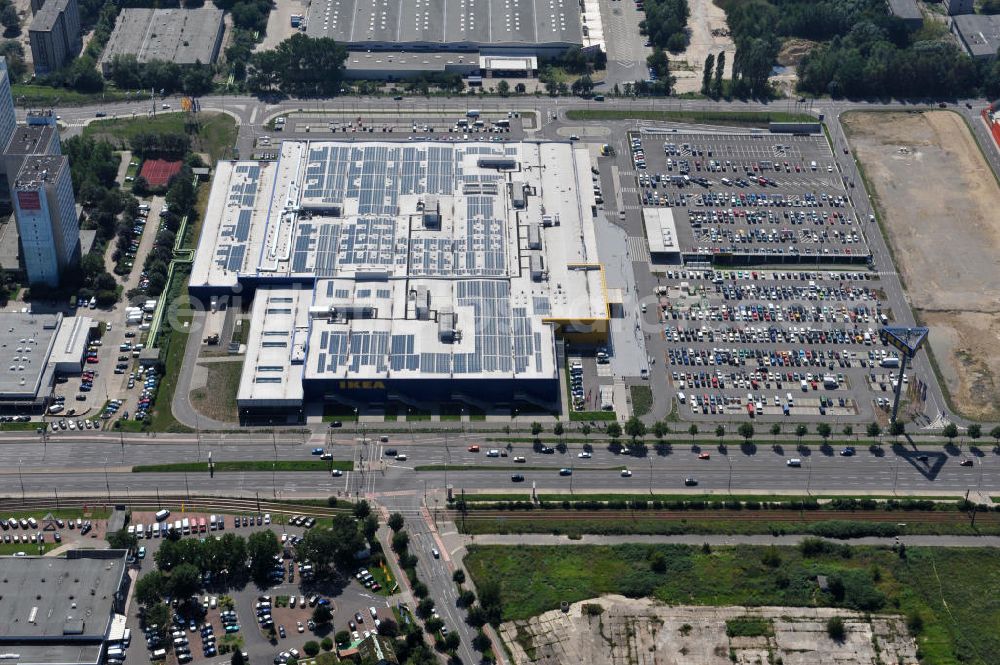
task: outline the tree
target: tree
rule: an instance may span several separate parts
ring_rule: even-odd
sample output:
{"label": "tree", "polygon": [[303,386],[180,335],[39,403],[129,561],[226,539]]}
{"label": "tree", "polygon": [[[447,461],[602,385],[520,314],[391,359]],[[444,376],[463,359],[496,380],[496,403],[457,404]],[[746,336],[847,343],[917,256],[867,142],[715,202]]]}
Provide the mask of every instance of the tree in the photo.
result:
{"label": "tree", "polygon": [[699,431],[698,426],[693,423],[689,426],[688,431],[689,435],[694,439],[698,435]]}
{"label": "tree", "polygon": [[866,435],[873,440],[878,440],[881,435],[882,431],[881,427],[876,423],[874,422],[867,425],[866,430]]}
{"label": "tree", "polygon": [[147,607],[154,605],[160,601],[166,589],[166,580],[160,571],[153,570],[139,578],[135,586],[135,598],[139,604]]}
{"label": "tree", "polygon": [[491,647],[491,640],[481,631],[472,639],[472,645],[475,650],[480,652],[484,652]]}
{"label": "tree", "polygon": [[653,434],[658,440],[662,440],[669,432],[669,426],[665,422],[661,421],[656,421],[653,425]]}
{"label": "tree", "polygon": [[588,74],[585,74],[574,81],[571,87],[573,94],[581,96],[587,96],[593,93],[594,83],[592,79]]}
{"label": "tree", "polygon": [[625,433],[632,439],[633,443],[639,438],[643,437],[646,433],[646,426],[637,416],[632,416],[625,422]]}
{"label": "tree", "polygon": [[726,56],[725,52],[721,52],[716,60],[716,66],[712,94],[712,96],[718,98],[722,97],[723,87],[723,79],[726,60]]}
{"label": "tree", "polygon": [[622,433],[622,429],[620,424],[616,421],[611,421],[607,426],[606,431],[609,437],[613,439],[617,439],[621,437]]}
{"label": "tree", "polygon": [[518,94],[525,94],[526,90],[526,85],[523,83],[518,82],[515,86],[515,93]]}
{"label": "tree", "polygon": [[431,598],[422,598],[417,604],[415,612],[417,616],[423,619],[430,617],[435,606],[435,601]]}
{"label": "tree", "polygon": [[171,623],[172,615],[171,608],[162,602],[146,608],[145,613],[145,622],[147,626],[157,625],[160,635],[165,635]]}
{"label": "tree", "polygon": [[897,437],[903,435],[905,431],[905,424],[901,421],[897,420],[890,423],[889,432],[890,436]]}
{"label": "tree", "polygon": [[725,437],[726,431],[726,427],[722,424],[716,426],[715,431],[715,435],[720,441]]}
{"label": "tree", "polygon": [[231,665],[244,665],[245,661],[241,647],[233,650],[231,661]]}
{"label": "tree", "polygon": [[475,602],[476,598],[475,594],[472,590],[466,589],[460,592],[456,601],[459,607],[469,607]]}
{"label": "tree", "polygon": [[530,426],[532,435],[537,437],[543,430],[542,424],[536,421],[533,421]]}
{"label": "tree", "polygon": [[848,424],[843,427],[842,432],[846,437],[850,437],[854,434],[854,430],[852,425]]}
{"label": "tree", "polygon": [[753,437],[755,432],[752,424],[748,422],[745,422],[740,424],[738,431],[741,437],[743,437],[746,442],[749,442]]}
{"label": "tree", "polygon": [[557,421],[553,428],[553,434],[560,437],[565,433],[565,427],[561,421]]}
{"label": "tree", "polygon": [[397,531],[393,536],[391,543],[392,550],[398,554],[401,554],[406,552],[408,548],[409,538],[408,534],[404,531]]}
{"label": "tree", "polygon": [[462,585],[466,580],[466,575],[463,569],[456,569],[453,573],[453,581],[457,584]]}
{"label": "tree", "polygon": [[499,584],[494,579],[487,579],[480,584],[478,589],[479,595],[479,606],[482,607],[486,620],[493,625],[499,625],[502,615],[502,597]]}
{"label": "tree", "polygon": [[331,611],[327,605],[317,605],[312,614],[312,620],[318,625],[330,624],[333,618]]}
{"label": "tree", "polygon": [[330,528],[315,528],[308,531],[297,547],[298,554],[315,565],[318,573],[327,574],[335,564],[348,565],[354,560],[354,555],[366,549],[366,542],[355,520],[343,514],[334,516]]}
{"label": "tree", "polygon": [[832,430],[831,426],[827,423],[824,422],[817,425],[817,434],[819,434],[824,441],[824,442],[831,436]]}
{"label": "tree", "polygon": [[456,651],[460,644],[460,640],[459,636],[457,632],[450,632],[444,639],[444,644],[445,648],[448,652],[452,652]]}
{"label": "tree", "polygon": [[383,619],[378,628],[378,634],[388,637],[396,637],[399,633],[399,628],[396,622],[392,619]]}
{"label": "tree", "polygon": [[364,519],[370,514],[371,510],[370,506],[366,500],[361,500],[355,504],[353,512],[355,517],[359,519]]}
{"label": "tree", "polygon": [[333,640],[328,636],[322,639],[320,643],[322,650],[326,652],[332,651],[334,644]]}
{"label": "tree", "polygon": [[443,621],[437,617],[431,616],[425,620],[425,629],[427,633],[433,635],[439,632],[444,625]]}
{"label": "tree", "polygon": [[808,434],[808,427],[804,424],[797,424],[795,431],[796,436],[799,440],[801,442],[802,437]]}
{"label": "tree", "polygon": [[374,515],[368,515],[364,520],[362,524],[362,531],[367,541],[372,542],[375,538],[378,528],[378,518]]}
{"label": "tree", "polygon": [[993,427],[990,431],[990,437],[995,440],[995,445],[1000,445],[1000,425]]}
{"label": "tree", "polygon": [[320,647],[319,643],[313,640],[311,640],[306,642],[303,646],[303,650],[305,654],[311,657],[315,656],[320,652]]}
{"label": "tree", "polygon": [[958,436],[958,430],[957,426],[953,423],[948,423],[943,429],[942,433],[948,440],[951,445],[954,439]]}
{"label": "tree", "polygon": [[268,91],[276,88],[288,94],[299,96],[332,96],[340,92],[343,70],[343,64],[347,57],[347,49],[330,38],[311,38],[299,33],[282,42],[273,50],[254,53],[249,60],[247,84],[253,91]]}
{"label": "tree", "polygon": [[968,426],[967,431],[969,438],[975,441],[981,437],[982,433],[982,426],[977,423],[973,423]]}
{"label": "tree", "polygon": [[134,550],[137,546],[137,538],[133,535],[129,535],[125,529],[108,534],[106,539],[111,549],[128,550]]}
{"label": "tree", "polygon": [[197,566],[190,563],[182,563],[172,570],[170,574],[168,585],[169,590],[172,597],[181,599],[189,597],[197,592],[201,586],[201,573]]}
{"label": "tree", "polygon": [[351,640],[351,636],[349,632],[345,630],[337,632],[334,637],[335,642],[340,646],[345,646],[349,644]]}
{"label": "tree", "polygon": [[397,532],[404,527],[404,518],[401,513],[395,512],[390,515],[387,524],[392,531]]}
{"label": "tree", "polygon": [[827,622],[826,627],[829,637],[836,642],[843,642],[846,635],[846,628],[842,618],[838,616],[833,616]]}
{"label": "tree", "polygon": [[[274,566],[274,557],[281,553],[282,549],[274,532],[269,530],[252,532],[247,540],[247,555],[249,560],[251,577],[261,587],[266,586],[270,573]],[[315,531],[315,529],[308,532],[307,536]]]}
{"label": "tree", "polygon": [[588,423],[584,423],[580,428],[581,433],[585,436],[589,436],[590,432],[591,434],[592,429],[591,425]]}
{"label": "tree", "polygon": [[665,52],[660,48],[655,48],[653,52],[647,58],[647,66],[658,78],[665,79],[669,74],[669,60]]}
{"label": "tree", "polygon": [[510,84],[505,80],[501,80],[497,86],[497,92],[503,97],[507,97],[510,92]]}
{"label": "tree", "polygon": [[706,57],[703,68],[703,77],[701,91],[703,95],[708,96],[712,94],[711,84],[714,67],[715,58],[714,54],[709,53]]}
{"label": "tree", "polygon": [[780,435],[782,431],[781,425],[779,423],[775,423],[771,425],[770,432],[772,436],[776,439]]}

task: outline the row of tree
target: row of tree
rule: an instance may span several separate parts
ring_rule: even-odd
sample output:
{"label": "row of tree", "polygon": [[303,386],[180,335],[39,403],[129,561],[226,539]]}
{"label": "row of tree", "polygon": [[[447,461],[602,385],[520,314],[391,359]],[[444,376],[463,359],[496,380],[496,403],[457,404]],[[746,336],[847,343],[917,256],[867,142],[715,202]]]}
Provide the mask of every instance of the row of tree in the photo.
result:
{"label": "row of tree", "polygon": [[347,48],[329,38],[310,38],[300,33],[282,42],[273,50],[254,53],[249,59],[247,74],[247,85],[252,91],[261,92],[277,91],[301,97],[334,96],[340,92],[344,63],[347,57]]}
{"label": "row of tree", "polygon": [[718,99],[723,95],[723,79],[726,61],[726,53],[721,51],[717,58],[714,54],[707,54],[703,69],[703,77],[701,89],[701,93],[706,96]]}
{"label": "row of tree", "polygon": [[125,90],[155,90],[167,93],[182,92],[189,95],[201,95],[211,91],[214,70],[212,66],[198,62],[193,65],[182,66],[171,61],[155,60],[140,63],[134,54],[115,55],[109,64],[108,76],[118,88]]}

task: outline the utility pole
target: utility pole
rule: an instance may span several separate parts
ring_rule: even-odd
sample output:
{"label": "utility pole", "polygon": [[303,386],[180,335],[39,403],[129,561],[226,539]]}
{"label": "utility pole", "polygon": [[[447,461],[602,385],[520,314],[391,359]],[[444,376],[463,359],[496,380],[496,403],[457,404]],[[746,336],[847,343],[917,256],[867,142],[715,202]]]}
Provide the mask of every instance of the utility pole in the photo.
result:
{"label": "utility pole", "polygon": [[19,459],[18,466],[18,474],[20,483],[22,498],[22,505],[25,501],[25,492],[22,473],[21,470],[22,461],[24,460]]}

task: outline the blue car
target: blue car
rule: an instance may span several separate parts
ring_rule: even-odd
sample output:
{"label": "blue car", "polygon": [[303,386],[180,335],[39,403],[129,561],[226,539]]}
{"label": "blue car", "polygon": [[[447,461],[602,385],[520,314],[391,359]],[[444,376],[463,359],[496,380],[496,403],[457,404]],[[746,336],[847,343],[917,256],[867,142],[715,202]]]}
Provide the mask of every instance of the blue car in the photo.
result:
{"label": "blue car", "polygon": [[316,447],[318,448],[313,448],[311,452],[312,455],[322,455],[324,451],[325,450],[321,447]]}

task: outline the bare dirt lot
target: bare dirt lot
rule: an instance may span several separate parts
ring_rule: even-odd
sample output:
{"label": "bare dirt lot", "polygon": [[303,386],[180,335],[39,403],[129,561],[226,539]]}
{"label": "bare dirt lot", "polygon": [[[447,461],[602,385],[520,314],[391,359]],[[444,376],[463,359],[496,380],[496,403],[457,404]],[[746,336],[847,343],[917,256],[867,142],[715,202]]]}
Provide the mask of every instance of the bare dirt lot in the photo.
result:
{"label": "bare dirt lot", "polygon": [[[633,600],[618,596],[608,596],[572,605],[567,613],[555,610],[526,621],[504,623],[499,630],[512,651],[514,663],[610,665],[628,664],[645,665],[748,665],[760,663],[783,663],[787,665],[866,665],[880,663],[913,665],[917,663],[914,643],[900,617],[883,615],[863,616],[859,613],[828,608],[744,607],[670,607],[647,599]],[[830,617],[841,616],[846,628],[843,641],[830,639],[825,625]]]}
{"label": "bare dirt lot", "polygon": [[700,91],[705,58],[710,53],[717,57],[722,52],[726,52],[725,78],[731,78],[735,52],[735,46],[729,34],[724,11],[711,0],[689,0],[690,15],[688,21],[687,28],[690,34],[690,42],[684,53],[676,57],[669,54],[671,62],[671,74],[676,77],[675,90],[680,93]]}
{"label": "bare dirt lot", "polygon": [[970,418],[989,421],[1000,419],[1000,355],[994,351],[1000,339],[1000,261],[1000,188],[961,116],[947,110],[918,113],[853,113],[843,116],[844,126],[871,185],[900,272],[917,317],[931,328],[929,343],[955,410]]}

